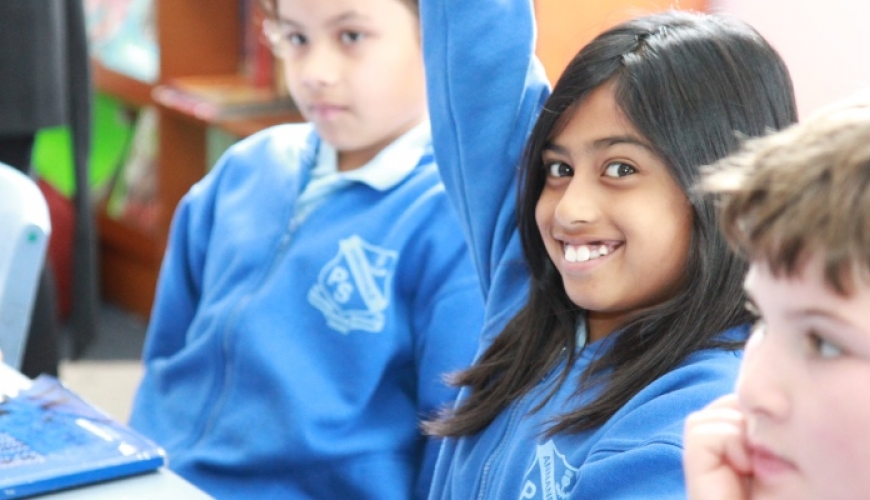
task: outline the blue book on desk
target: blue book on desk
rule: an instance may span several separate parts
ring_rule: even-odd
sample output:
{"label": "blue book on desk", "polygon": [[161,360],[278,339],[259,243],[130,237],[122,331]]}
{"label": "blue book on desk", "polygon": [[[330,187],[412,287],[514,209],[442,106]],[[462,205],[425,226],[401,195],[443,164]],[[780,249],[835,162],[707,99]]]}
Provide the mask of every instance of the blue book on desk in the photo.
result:
{"label": "blue book on desk", "polygon": [[[151,441],[88,404],[53,377],[42,374],[11,394],[8,388],[0,387],[4,395],[0,407],[0,499],[15,499],[152,471],[164,465],[166,461],[165,452]],[[10,368],[3,366],[0,370],[0,377],[9,375]]]}

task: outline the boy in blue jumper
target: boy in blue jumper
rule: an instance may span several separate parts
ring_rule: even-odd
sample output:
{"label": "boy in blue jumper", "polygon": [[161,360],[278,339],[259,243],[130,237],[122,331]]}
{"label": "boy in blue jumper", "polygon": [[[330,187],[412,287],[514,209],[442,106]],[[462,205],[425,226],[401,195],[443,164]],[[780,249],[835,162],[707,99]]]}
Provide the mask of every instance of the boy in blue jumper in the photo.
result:
{"label": "boy in blue jumper", "polygon": [[706,180],[705,188],[722,195],[723,228],[729,239],[751,263],[744,284],[759,317],[747,347],[734,393],[720,398],[686,420],[684,464],[689,497],[693,500],[757,500],[870,499],[870,435],[867,430],[870,412],[870,266],[870,101],[866,93],[834,104],[778,134],[748,142],[743,151],[720,162]]}
{"label": "boy in blue jumper", "polygon": [[466,366],[474,353],[483,315],[480,289],[461,232],[433,162],[428,124],[417,8],[412,0],[277,0],[263,29],[286,64],[288,88],[308,123],[281,125],[255,135],[232,147],[205,178],[190,190],[177,209],[145,346],[145,374],[134,403],[131,425],[167,448],[172,469],[217,498],[394,499],[425,498],[437,449],[420,435],[419,420],[452,400],[456,393],[442,383],[442,373]]}

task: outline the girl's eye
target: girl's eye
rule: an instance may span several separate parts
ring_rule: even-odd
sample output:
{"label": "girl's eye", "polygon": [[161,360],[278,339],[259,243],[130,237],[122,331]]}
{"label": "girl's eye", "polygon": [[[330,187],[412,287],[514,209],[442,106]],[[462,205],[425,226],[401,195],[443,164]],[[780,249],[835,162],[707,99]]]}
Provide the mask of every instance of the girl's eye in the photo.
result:
{"label": "girl's eye", "polygon": [[821,358],[828,359],[835,358],[840,356],[843,354],[843,350],[838,346],[828,341],[816,332],[809,332],[809,338],[812,348]]}
{"label": "girl's eye", "polygon": [[545,165],[548,173],[548,176],[557,178],[573,176],[573,168],[566,164],[562,162],[553,162]]}
{"label": "girl's eye", "polygon": [[605,176],[611,177],[618,178],[634,174],[638,171],[632,166],[628,164],[620,162],[614,162],[606,166],[604,173]]}
{"label": "girl's eye", "polygon": [[365,34],[355,31],[345,31],[340,34],[340,39],[342,43],[347,44],[353,44],[357,43],[361,41],[365,38]]}

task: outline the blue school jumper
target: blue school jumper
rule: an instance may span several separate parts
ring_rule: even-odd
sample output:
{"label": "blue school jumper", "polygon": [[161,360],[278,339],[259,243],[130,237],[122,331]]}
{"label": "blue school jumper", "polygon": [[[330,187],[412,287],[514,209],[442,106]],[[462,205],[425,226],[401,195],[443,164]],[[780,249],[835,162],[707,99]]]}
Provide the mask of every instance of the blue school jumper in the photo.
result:
{"label": "blue school jumper", "polygon": [[[486,296],[486,315],[481,352],[527,301],[529,281],[515,220],[517,171],[526,140],[550,91],[543,68],[535,58],[533,4],[528,0],[422,0],[421,10],[430,112],[436,155],[444,183],[463,224]],[[718,350],[700,351],[688,357],[681,365],[643,389],[603,425],[579,434],[544,435],[548,420],[590,402],[596,394],[592,389],[578,398],[571,398],[575,382],[593,360],[605,353],[613,339],[606,338],[587,346],[570,370],[569,380],[539,412],[530,413],[552,389],[562,365],[528,394],[513,403],[483,430],[472,436],[445,440],[437,464],[430,499],[478,500],[531,499],[677,499],[685,497],[681,463],[683,418],[733,388],[741,353]],[[722,334],[738,340],[746,337],[745,327]]]}
{"label": "blue school jumper", "polygon": [[482,322],[482,297],[461,230],[449,204],[432,158],[428,123],[408,132],[358,171],[335,173],[336,153],[320,141],[309,124],[289,124],[268,129],[232,146],[211,172],[185,195],[175,214],[144,350],[145,374],[134,403],[131,425],[167,448],[170,468],[217,498],[344,499],[425,499],[438,446],[421,438],[418,421],[453,400],[456,391],[443,384],[443,374],[467,366],[473,356]]}

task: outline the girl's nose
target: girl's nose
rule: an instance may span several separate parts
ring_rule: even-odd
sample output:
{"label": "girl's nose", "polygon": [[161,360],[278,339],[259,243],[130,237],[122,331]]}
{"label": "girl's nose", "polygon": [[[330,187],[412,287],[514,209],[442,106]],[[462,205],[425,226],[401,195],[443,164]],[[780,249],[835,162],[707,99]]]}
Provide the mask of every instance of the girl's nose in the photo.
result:
{"label": "girl's nose", "polygon": [[600,206],[594,183],[580,175],[575,175],[563,193],[561,198],[556,205],[554,217],[559,224],[566,227],[587,223],[595,222],[600,216]]}
{"label": "girl's nose", "polygon": [[755,330],[747,343],[737,383],[736,391],[741,404],[750,415],[773,420],[779,420],[787,417],[791,409],[790,402],[788,366],[784,357],[785,347],[776,345],[762,326]]}

